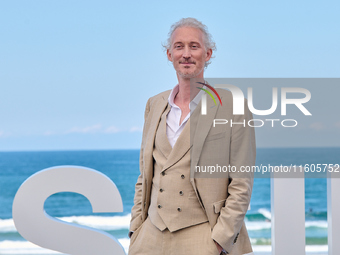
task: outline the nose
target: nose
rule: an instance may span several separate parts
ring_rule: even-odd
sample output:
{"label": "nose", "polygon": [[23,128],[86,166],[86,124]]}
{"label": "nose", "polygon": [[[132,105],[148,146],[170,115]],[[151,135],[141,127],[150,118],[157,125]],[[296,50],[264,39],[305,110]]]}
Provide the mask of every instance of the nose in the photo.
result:
{"label": "nose", "polygon": [[185,47],[183,53],[183,58],[186,58],[187,59],[191,57],[191,51],[189,47]]}

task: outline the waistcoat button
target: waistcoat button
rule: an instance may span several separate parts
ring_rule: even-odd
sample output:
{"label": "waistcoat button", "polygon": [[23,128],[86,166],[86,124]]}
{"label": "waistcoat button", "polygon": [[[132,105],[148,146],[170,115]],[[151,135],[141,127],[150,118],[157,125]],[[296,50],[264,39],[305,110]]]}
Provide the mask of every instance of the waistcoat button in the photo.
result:
{"label": "waistcoat button", "polygon": [[181,207],[177,208],[178,212],[181,212],[183,210],[180,208]]}
{"label": "waistcoat button", "polygon": [[181,177],[183,179],[186,177],[182,174]]}
{"label": "waistcoat button", "polygon": [[163,207],[159,204],[158,207],[159,209]]}
{"label": "waistcoat button", "polygon": [[179,194],[182,195],[183,195],[183,191],[180,191]]}

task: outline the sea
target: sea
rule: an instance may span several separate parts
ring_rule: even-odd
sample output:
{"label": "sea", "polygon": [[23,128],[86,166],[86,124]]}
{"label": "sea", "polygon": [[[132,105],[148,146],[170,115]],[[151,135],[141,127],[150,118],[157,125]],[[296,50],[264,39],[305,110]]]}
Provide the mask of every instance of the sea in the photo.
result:
{"label": "sea", "polygon": [[[122,213],[92,213],[92,209],[88,200],[80,194],[65,192],[52,195],[45,201],[45,209],[46,213],[61,220],[87,226],[107,232],[119,240],[126,252],[129,244],[128,231],[134,194],[134,188],[139,172],[139,150],[99,150],[95,151],[41,151],[19,152],[0,152],[0,254],[58,254],[56,252],[40,248],[22,238],[15,228],[12,217],[12,205],[14,197],[21,184],[34,173],[49,167],[65,165],[83,166],[97,170],[108,176],[116,185],[122,197],[124,209]],[[305,178],[305,185],[305,225],[307,250],[314,252],[327,252],[327,178]],[[271,239],[271,217],[270,178],[255,178],[250,209],[246,215],[245,220],[254,251],[270,251]],[[264,164],[279,165],[340,163],[340,148],[258,148],[256,165]]]}

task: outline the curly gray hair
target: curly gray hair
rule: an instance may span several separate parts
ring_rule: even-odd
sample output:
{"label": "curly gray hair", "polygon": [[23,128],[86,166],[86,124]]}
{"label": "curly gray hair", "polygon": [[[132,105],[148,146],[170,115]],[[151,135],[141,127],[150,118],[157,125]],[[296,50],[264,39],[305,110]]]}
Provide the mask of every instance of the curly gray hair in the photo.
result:
{"label": "curly gray hair", "polygon": [[[196,19],[192,18],[188,17],[190,18],[183,18],[177,22],[172,25],[168,34],[168,38],[166,42],[163,46],[165,50],[170,50],[171,48],[171,39],[174,32],[177,28],[184,27],[192,27],[201,30],[203,34],[204,38],[205,48],[206,50],[211,49],[214,51],[216,50],[216,46],[214,41],[213,40],[211,35],[208,31],[208,28],[202,23]],[[205,63],[205,67],[207,67],[211,62],[209,61]]]}

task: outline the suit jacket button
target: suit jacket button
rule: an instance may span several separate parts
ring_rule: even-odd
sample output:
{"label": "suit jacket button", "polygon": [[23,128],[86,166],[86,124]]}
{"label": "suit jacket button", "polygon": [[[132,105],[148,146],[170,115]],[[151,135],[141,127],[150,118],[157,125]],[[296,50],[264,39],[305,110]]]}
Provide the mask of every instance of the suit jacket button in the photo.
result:
{"label": "suit jacket button", "polygon": [[165,191],[161,188],[160,191],[161,192]]}
{"label": "suit jacket button", "polygon": [[158,207],[160,209],[163,207],[159,204]]}
{"label": "suit jacket button", "polygon": [[178,212],[181,212],[183,210],[179,207],[177,208]]}
{"label": "suit jacket button", "polygon": [[162,174],[163,177],[165,174],[165,172],[160,173]]}
{"label": "suit jacket button", "polygon": [[181,177],[183,179],[186,177],[182,174]]}
{"label": "suit jacket button", "polygon": [[237,239],[239,235],[239,234],[238,232],[233,242],[234,243],[236,243]]}
{"label": "suit jacket button", "polygon": [[179,191],[179,193],[182,197],[183,194],[183,191]]}

